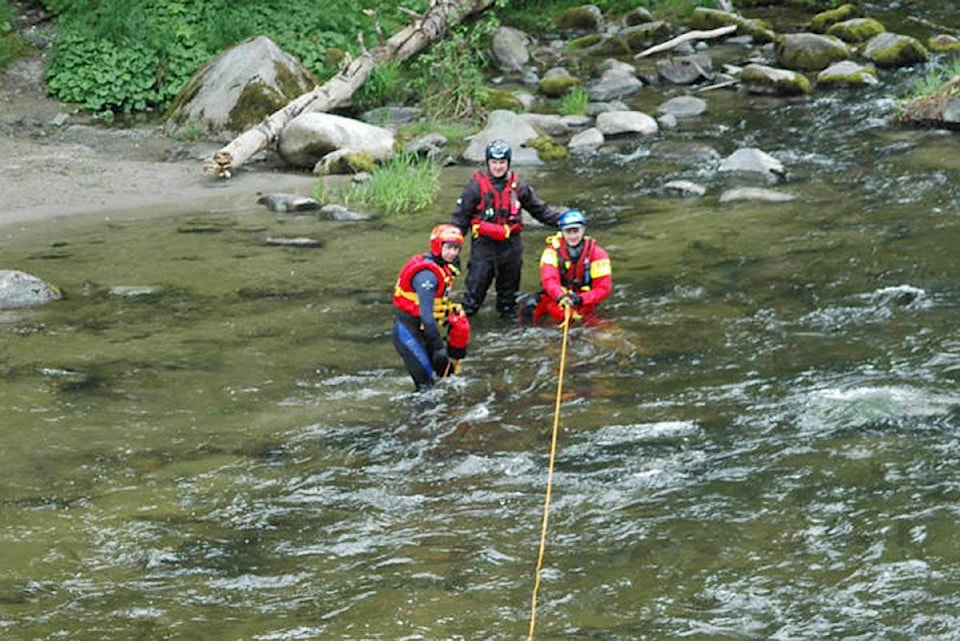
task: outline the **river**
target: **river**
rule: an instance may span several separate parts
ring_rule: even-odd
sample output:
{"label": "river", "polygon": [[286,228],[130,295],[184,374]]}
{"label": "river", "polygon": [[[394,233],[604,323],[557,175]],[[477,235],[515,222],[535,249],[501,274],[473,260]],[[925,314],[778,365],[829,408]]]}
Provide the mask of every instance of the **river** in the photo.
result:
{"label": "river", "polygon": [[[0,467],[0,635],[14,641],[394,639],[515,640],[528,632],[561,350],[559,331],[500,323],[488,305],[478,317],[462,376],[418,397],[390,342],[391,286],[405,258],[425,248],[427,230],[444,218],[470,168],[445,171],[437,217],[347,224],[232,207],[159,217],[148,211],[74,219],[54,228],[26,230],[2,246],[4,265],[45,277],[65,289],[66,300],[37,309],[0,312]],[[960,253],[960,141],[955,133],[897,129],[888,120],[910,72],[886,72],[884,85],[872,89],[819,91],[809,100],[748,99],[733,92],[711,92],[706,116],[652,140],[635,140],[604,157],[523,171],[548,201],[577,204],[591,216],[590,231],[612,255],[616,291],[603,307],[610,326],[570,332],[536,635],[545,639],[787,639],[940,640],[960,637],[960,531],[957,527],[960,444],[960,312],[955,260]],[[743,146],[759,147],[785,163],[791,203],[717,202],[728,181],[705,163],[677,163],[669,149],[712,149],[722,157]],[[703,199],[666,199],[657,190],[668,179],[693,179],[709,187]],[[525,291],[533,290],[543,229],[526,234]],[[320,239],[323,247],[273,245],[277,237]]]}

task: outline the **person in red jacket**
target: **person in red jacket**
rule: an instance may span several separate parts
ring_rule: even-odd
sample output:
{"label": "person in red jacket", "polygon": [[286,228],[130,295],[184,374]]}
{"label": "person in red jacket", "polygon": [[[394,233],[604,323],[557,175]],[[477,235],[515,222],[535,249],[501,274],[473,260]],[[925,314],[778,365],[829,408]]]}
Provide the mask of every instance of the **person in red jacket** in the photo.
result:
{"label": "person in red jacket", "polygon": [[521,300],[520,320],[537,322],[544,320],[561,321],[565,319],[566,308],[570,308],[573,320],[583,320],[589,323],[597,321],[595,315],[598,304],[610,295],[612,290],[612,273],[609,255],[593,238],[585,234],[587,218],[580,209],[571,209],[560,215],[558,225],[560,232],[547,238],[546,246],[540,257],[540,270],[542,291],[537,295],[525,297]]}
{"label": "person in red jacket", "polygon": [[[465,356],[470,337],[469,321],[459,306],[449,298],[458,269],[460,252],[463,242],[463,236],[459,229],[450,224],[440,224],[432,230],[429,241],[430,251],[410,258],[401,270],[394,289],[393,302],[396,309],[392,335],[393,343],[412,378],[417,391],[424,391],[432,387],[437,379],[459,372],[459,363]],[[441,325],[446,331],[446,340],[441,333]]]}
{"label": "person in red jacket", "polygon": [[485,150],[485,170],[475,172],[463,190],[451,219],[464,235],[470,233],[472,237],[465,291],[462,301],[464,311],[469,316],[475,315],[483,304],[490,285],[496,281],[496,309],[500,318],[516,319],[517,294],[521,279],[523,248],[521,237],[523,209],[540,222],[552,227],[557,224],[558,214],[539,198],[531,186],[509,170],[513,151],[505,140],[495,139],[488,144]]}

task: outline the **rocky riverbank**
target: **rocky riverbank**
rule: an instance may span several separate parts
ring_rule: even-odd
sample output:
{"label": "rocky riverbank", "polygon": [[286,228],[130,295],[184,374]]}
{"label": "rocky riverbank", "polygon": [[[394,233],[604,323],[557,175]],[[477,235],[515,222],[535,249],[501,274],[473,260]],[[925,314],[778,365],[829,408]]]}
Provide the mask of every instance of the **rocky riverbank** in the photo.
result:
{"label": "rocky riverbank", "polygon": [[43,58],[31,58],[15,61],[0,77],[0,225],[47,220],[63,216],[144,209],[183,210],[195,209],[212,199],[254,205],[259,191],[284,191],[309,194],[316,177],[279,168],[269,156],[252,163],[228,181],[203,174],[201,161],[216,148],[216,144],[179,141],[161,134],[158,126],[144,125],[124,129],[99,127],[87,117],[73,113],[70,106],[46,97],[43,84]]}

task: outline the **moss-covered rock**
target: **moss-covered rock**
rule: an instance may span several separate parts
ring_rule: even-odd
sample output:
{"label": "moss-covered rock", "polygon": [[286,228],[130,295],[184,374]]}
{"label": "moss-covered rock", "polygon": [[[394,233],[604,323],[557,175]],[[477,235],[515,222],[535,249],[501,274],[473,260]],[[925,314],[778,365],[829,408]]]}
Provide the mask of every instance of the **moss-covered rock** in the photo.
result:
{"label": "moss-covered rock", "polygon": [[595,5],[585,5],[577,7],[573,7],[559,13],[555,18],[555,23],[558,29],[562,31],[577,33],[594,33],[600,31],[603,21],[602,14],[599,8]]}
{"label": "moss-covered rock", "polygon": [[736,25],[738,34],[751,36],[757,43],[765,43],[774,41],[775,34],[770,25],[763,20],[747,19],[734,13],[701,7],[697,7],[691,16],[690,25],[693,29],[709,30],[731,25]]}
{"label": "moss-covered rock", "polygon": [[863,57],[881,67],[901,67],[927,61],[929,57],[929,52],[918,40],[910,36],[888,32],[884,32],[874,37],[867,42],[862,51]]}
{"label": "moss-covered rock", "polygon": [[672,28],[666,21],[655,21],[625,28],[618,34],[620,39],[624,42],[631,51],[640,51],[654,44],[665,41],[671,37],[672,33]]}
{"label": "moss-covered rock", "polygon": [[494,89],[489,92],[486,102],[486,106],[492,110],[503,109],[517,112],[521,112],[525,111],[523,103],[512,93],[508,91],[498,89]]}
{"label": "moss-covered rock", "polygon": [[851,54],[849,46],[841,40],[831,36],[809,33],[797,33],[778,36],[775,43],[774,50],[777,62],[782,66],[789,69],[803,71],[818,71],[824,69],[834,62],[849,58]]}
{"label": "moss-covered rock", "polygon": [[872,66],[861,65],[849,60],[835,63],[822,71],[817,75],[817,85],[842,85],[855,86],[874,85],[878,83],[876,68]]}
{"label": "moss-covered rock", "polygon": [[347,167],[352,173],[366,172],[368,173],[373,172],[377,165],[377,161],[372,154],[364,152],[353,152],[345,155],[344,160]]}
{"label": "moss-covered rock", "polygon": [[767,94],[782,96],[800,95],[809,93],[813,87],[807,77],[792,70],[780,69],[758,64],[749,64],[741,71],[740,78],[741,83],[752,93]]}
{"label": "moss-covered rock", "polygon": [[577,51],[592,56],[623,56],[631,54],[631,50],[625,40],[617,35],[605,35],[591,34],[571,41],[568,45],[571,51]]}
{"label": "moss-covered rock", "polygon": [[827,35],[834,36],[848,43],[857,44],[865,42],[886,30],[883,24],[872,18],[855,18],[834,24],[826,30]]}
{"label": "moss-covered rock", "polygon": [[947,82],[932,93],[911,99],[901,105],[896,119],[899,124],[915,126],[933,126],[937,127],[946,126],[952,129],[960,128],[960,100],[960,75]]}
{"label": "moss-covered rock", "polygon": [[929,37],[927,44],[927,48],[932,51],[940,53],[956,52],[960,51],[960,39],[955,36],[944,34],[940,34]]}
{"label": "moss-covered rock", "polygon": [[573,76],[556,76],[542,79],[539,84],[539,91],[549,98],[558,98],[563,96],[573,87],[581,84],[581,80]]}
{"label": "moss-covered rock", "polygon": [[859,10],[857,6],[853,4],[844,4],[840,6],[814,15],[810,22],[810,31],[817,33],[826,33],[831,26],[837,23],[857,17],[859,14]]}
{"label": "moss-covered rock", "polygon": [[541,160],[548,161],[562,160],[569,157],[569,152],[566,147],[558,143],[549,135],[544,134],[536,138],[526,141],[525,145],[538,150],[538,155]]}
{"label": "moss-covered rock", "polygon": [[644,7],[636,7],[628,12],[623,19],[623,24],[629,27],[655,21],[655,19],[652,13]]}

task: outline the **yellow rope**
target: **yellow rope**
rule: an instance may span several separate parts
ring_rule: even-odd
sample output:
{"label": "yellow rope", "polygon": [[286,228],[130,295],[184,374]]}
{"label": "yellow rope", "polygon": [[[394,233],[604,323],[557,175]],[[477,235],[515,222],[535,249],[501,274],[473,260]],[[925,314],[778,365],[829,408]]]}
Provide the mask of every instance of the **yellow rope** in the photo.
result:
{"label": "yellow rope", "polygon": [[547,482],[543,513],[540,539],[532,598],[531,615],[527,641],[532,641],[535,629],[537,606],[537,600],[541,579],[541,574],[547,534],[554,464],[556,455],[556,447],[558,438],[561,398],[569,329],[571,318],[571,307],[567,306],[565,310],[560,360],[550,452]]}

